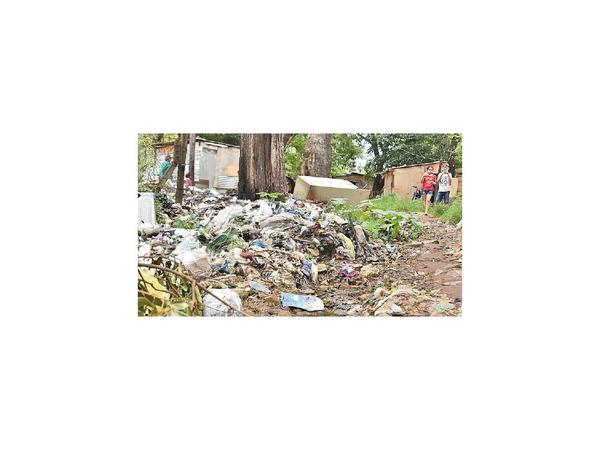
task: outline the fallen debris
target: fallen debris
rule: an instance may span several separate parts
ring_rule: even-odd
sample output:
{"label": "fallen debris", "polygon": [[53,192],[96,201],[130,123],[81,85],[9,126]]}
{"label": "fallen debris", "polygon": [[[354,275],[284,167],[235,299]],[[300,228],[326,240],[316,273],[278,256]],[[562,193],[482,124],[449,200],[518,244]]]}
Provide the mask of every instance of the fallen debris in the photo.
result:
{"label": "fallen debris", "polygon": [[324,309],[324,305],[322,300],[316,296],[285,293],[281,293],[281,298],[282,306],[287,307],[293,307],[302,309],[308,311],[320,311]]}
{"label": "fallen debris", "polygon": [[[173,270],[189,278],[166,280],[161,270],[141,274],[146,278],[143,299],[154,301],[154,306],[140,309],[140,315],[202,315],[207,316],[230,315],[456,315],[460,314],[460,302],[444,297],[442,293],[428,294],[423,271],[406,265],[408,261],[423,256],[425,246],[438,245],[436,239],[417,240],[421,235],[427,236],[428,226],[406,213],[368,209],[361,204],[351,208],[343,201],[328,205],[312,201],[280,196],[254,201],[240,200],[233,195],[193,187],[186,191],[182,204],[175,203],[173,188],[167,183],[165,189],[154,196],[160,212],[157,225],[142,223],[138,230],[138,262]],[[461,248],[452,248],[449,263],[454,264],[452,273],[460,273]],[[173,293],[173,287],[181,287],[182,292]]]}
{"label": "fallen debris", "polygon": [[208,289],[209,294],[208,294],[203,297],[204,309],[204,316],[208,316],[212,317],[219,316],[239,316],[242,309],[242,303],[238,294],[230,289]]}

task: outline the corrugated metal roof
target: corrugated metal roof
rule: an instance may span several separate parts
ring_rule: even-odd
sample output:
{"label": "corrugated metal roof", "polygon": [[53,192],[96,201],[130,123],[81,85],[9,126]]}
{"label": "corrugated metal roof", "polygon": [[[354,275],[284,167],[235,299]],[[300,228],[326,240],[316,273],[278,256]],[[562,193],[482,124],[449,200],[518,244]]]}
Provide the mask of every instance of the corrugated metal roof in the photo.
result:
{"label": "corrugated metal roof", "polygon": [[[397,166],[388,168],[383,171],[379,172],[380,174],[384,174],[390,171],[397,169],[413,167],[422,166],[426,166],[430,165],[439,164],[440,161],[436,161],[432,162],[428,162],[416,164],[408,165]],[[444,162],[446,161],[441,161]]]}
{"label": "corrugated metal roof", "polygon": [[238,177],[228,176],[218,176],[217,183],[217,188],[224,189],[237,189],[238,185]]}

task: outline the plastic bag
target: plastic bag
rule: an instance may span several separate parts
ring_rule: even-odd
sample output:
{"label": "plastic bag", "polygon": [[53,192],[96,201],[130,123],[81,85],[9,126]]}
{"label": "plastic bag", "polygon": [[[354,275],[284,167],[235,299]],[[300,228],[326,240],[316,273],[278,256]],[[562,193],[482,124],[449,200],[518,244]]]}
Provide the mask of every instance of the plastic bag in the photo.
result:
{"label": "plastic bag", "polygon": [[283,307],[294,307],[306,310],[307,311],[319,311],[324,309],[324,305],[321,299],[317,297],[312,295],[308,295],[285,293],[281,293],[281,302]]}
{"label": "plastic bag", "polygon": [[242,211],[243,207],[240,205],[231,205],[221,210],[212,220],[212,225],[218,230],[222,229],[233,217],[236,214]]}
{"label": "plastic bag", "polygon": [[239,316],[242,309],[242,304],[239,295],[234,291],[230,289],[209,289],[209,291],[233,307],[233,309],[221,302],[211,295],[207,294],[203,297],[203,315],[206,317]]}
{"label": "plastic bag", "polygon": [[184,237],[182,241],[178,244],[172,254],[176,256],[188,251],[195,250],[200,248],[200,243],[197,238],[193,235],[189,235]]}

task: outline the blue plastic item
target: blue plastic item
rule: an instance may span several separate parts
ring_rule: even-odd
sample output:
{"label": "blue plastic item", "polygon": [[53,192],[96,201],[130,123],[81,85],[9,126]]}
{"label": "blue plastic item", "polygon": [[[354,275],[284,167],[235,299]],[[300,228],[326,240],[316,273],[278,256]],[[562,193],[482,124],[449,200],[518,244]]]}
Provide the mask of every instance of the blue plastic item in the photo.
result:
{"label": "blue plastic item", "polygon": [[319,311],[324,309],[324,305],[321,299],[317,297],[312,295],[308,295],[285,293],[281,293],[281,302],[283,307],[293,307],[302,309],[308,311]]}

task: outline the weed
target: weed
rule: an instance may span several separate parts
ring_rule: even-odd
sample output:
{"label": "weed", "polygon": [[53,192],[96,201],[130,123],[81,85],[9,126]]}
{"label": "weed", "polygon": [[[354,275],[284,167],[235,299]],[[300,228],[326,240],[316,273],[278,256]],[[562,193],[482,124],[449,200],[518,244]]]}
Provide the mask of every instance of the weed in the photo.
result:
{"label": "weed", "polygon": [[268,193],[264,192],[259,192],[258,195],[260,199],[264,199],[269,201],[272,202],[279,200],[283,200],[285,198],[285,194],[277,192],[272,192]]}
{"label": "weed", "polygon": [[174,222],[174,227],[177,228],[191,229],[195,228],[195,223],[193,220],[189,219],[184,219],[177,217]]}
{"label": "weed", "polygon": [[358,223],[375,238],[387,240],[408,240],[417,238],[423,231],[423,225],[406,212],[422,211],[422,203],[399,198],[391,194],[364,201],[355,206],[351,206],[339,200],[332,202],[333,210],[336,214],[341,216],[354,223]]}
{"label": "weed", "polygon": [[461,221],[462,217],[462,197],[458,196],[456,199],[452,200],[450,204],[440,203],[435,203],[431,205],[430,209],[432,216],[436,217],[444,221],[452,224],[456,224]]}

